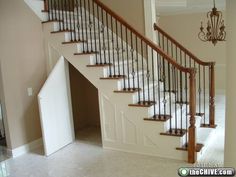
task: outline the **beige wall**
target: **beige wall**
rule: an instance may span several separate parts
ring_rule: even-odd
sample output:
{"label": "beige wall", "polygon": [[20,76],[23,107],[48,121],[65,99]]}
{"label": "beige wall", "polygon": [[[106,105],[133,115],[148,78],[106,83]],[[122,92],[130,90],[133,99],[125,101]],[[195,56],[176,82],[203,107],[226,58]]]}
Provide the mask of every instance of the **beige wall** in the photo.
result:
{"label": "beige wall", "polygon": [[143,0],[101,0],[101,1],[122,17],[140,32],[143,34],[145,34],[145,30],[144,15],[144,5]]}
{"label": "beige wall", "polygon": [[2,115],[4,123],[4,127],[1,127],[5,129],[5,133],[7,145],[10,147],[11,147],[11,142],[9,138],[10,138],[9,136],[9,132],[6,116],[5,103],[5,99],[3,87],[2,73],[1,68],[1,59],[0,62],[0,101],[2,108]]}
{"label": "beige wall", "polygon": [[[39,90],[46,78],[46,61],[44,57],[43,46],[42,26],[38,17],[28,7],[23,0],[1,0],[0,3],[0,55],[3,85],[5,96],[6,111],[10,134],[11,143],[9,143],[9,148],[15,148],[32,141],[41,137],[41,132],[37,99],[37,94]],[[27,87],[32,87],[34,90],[34,94],[31,98],[27,94]]]}
{"label": "beige wall", "polygon": [[164,30],[176,39],[188,49],[191,51],[198,57],[204,61],[216,61],[216,89],[220,90],[225,89],[225,74],[226,52],[226,42],[220,42],[215,46],[212,44],[208,42],[203,42],[198,39],[198,34],[200,30],[200,22],[203,21],[205,25],[206,23],[206,13],[199,13],[195,14],[186,14],[180,15],[162,16],[160,17],[159,24]]}
{"label": "beige wall", "polygon": [[98,99],[98,92],[97,88],[92,85],[78,70],[71,65],[69,66],[70,80],[72,99],[73,115],[74,121],[75,131],[78,131],[80,129],[90,126],[100,126],[99,102]]}
{"label": "beige wall", "polygon": [[234,0],[228,0],[226,1],[227,5],[227,29],[227,62],[227,71],[226,75],[227,80],[226,91],[226,126],[225,131],[226,129],[225,148],[225,166],[234,167],[236,167],[236,131],[235,127],[236,123],[235,114],[236,116],[236,108],[235,110],[236,104],[236,83],[235,79],[236,71],[235,66],[236,68],[236,52],[235,48],[236,44],[236,21],[235,19],[236,13],[235,9],[236,5],[236,1]]}

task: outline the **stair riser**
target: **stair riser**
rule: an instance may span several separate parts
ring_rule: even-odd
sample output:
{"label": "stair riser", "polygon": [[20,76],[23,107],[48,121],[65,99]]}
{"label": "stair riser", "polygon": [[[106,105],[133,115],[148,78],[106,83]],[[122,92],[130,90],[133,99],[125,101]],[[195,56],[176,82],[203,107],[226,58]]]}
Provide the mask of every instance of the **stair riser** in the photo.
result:
{"label": "stair riser", "polygon": [[[66,15],[67,15],[68,18],[70,14],[72,17],[74,13],[75,16],[84,17],[85,17],[85,12],[88,18],[89,16],[89,15],[88,11],[85,11],[84,8],[78,8],[78,14],[77,12],[77,8],[75,8],[74,12],[63,10],[64,11],[60,10],[52,10],[51,9],[50,14],[54,13],[53,14],[55,18],[55,14],[60,15],[62,16],[63,14],[65,19]],[[94,18],[92,17],[94,16],[90,15],[91,18]]]}
{"label": "stair riser", "polygon": [[[67,32],[66,35],[67,35],[66,38],[66,42],[71,41],[72,38],[72,40],[77,39],[78,40],[80,36],[82,39],[82,35],[75,34],[74,32]],[[94,38],[93,34],[92,37],[88,32],[87,36],[85,33],[83,37],[90,40],[90,39],[94,39]],[[102,32],[99,36],[97,33],[96,38],[97,39],[98,39],[100,35],[100,38],[103,38]],[[55,29],[54,29],[54,31],[59,31]],[[107,39],[107,36],[105,36],[105,39]]]}
{"label": "stair riser", "polygon": [[[90,42],[91,40],[90,41],[85,43],[84,45],[84,49],[87,51],[98,50],[96,51],[101,50],[105,50],[103,49],[108,50],[108,49],[110,50],[115,49],[117,45],[115,42],[114,45],[111,41],[111,39],[109,43],[107,42],[104,43],[102,37],[99,43],[99,39],[96,39],[96,44],[95,42]],[[83,49],[83,44],[78,44],[78,52],[81,51],[82,47]],[[118,44],[119,48],[121,45],[119,42]],[[110,55],[114,55],[111,53],[110,51]],[[94,39],[92,40],[94,41]],[[82,36],[81,37],[82,39]]]}

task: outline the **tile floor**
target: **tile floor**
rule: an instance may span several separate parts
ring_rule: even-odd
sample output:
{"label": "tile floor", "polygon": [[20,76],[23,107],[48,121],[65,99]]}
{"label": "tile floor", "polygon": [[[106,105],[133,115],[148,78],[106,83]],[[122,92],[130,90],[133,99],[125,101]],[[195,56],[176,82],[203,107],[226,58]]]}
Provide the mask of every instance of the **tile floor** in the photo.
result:
{"label": "tile floor", "polygon": [[[43,155],[42,149],[38,149],[33,152],[29,153],[17,158],[6,160],[0,163],[0,177],[76,177],[177,177],[177,169],[184,166],[190,166],[190,164],[180,161],[142,155],[106,150],[102,149],[101,144],[101,140],[99,135],[94,136],[94,134],[86,135],[79,132],[76,142],[66,147],[49,157],[44,157]],[[205,156],[195,165],[214,166],[223,166],[224,138],[224,113],[225,97],[222,95],[218,95],[216,101],[216,119],[218,126],[215,133],[216,134],[217,142],[213,139],[210,144]]]}

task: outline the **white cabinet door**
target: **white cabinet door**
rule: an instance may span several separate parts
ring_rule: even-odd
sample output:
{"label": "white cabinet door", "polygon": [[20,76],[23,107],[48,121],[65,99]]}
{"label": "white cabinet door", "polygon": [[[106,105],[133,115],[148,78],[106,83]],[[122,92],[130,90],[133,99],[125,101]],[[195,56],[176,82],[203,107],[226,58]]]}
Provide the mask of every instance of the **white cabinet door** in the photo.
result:
{"label": "white cabinet door", "polygon": [[48,156],[74,141],[74,129],[72,112],[70,88],[68,63],[62,56],[58,61],[41,90],[38,96],[38,98],[40,113],[41,124],[43,136],[45,155]]}

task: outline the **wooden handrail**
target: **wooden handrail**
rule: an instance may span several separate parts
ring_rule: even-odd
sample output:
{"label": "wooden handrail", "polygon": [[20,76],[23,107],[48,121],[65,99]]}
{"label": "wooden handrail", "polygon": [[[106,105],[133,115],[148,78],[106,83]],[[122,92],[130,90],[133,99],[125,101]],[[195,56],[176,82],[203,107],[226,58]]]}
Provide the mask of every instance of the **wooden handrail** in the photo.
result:
{"label": "wooden handrail", "polygon": [[123,18],[113,11],[107,6],[105,4],[98,0],[93,0],[96,4],[100,6],[100,8],[101,8],[117,20],[124,26],[128,28],[133,34],[137,35],[141,40],[147,44],[154,50],[163,57],[170,63],[175,67],[181,71],[183,72],[190,73],[195,72],[195,69],[193,68],[186,68],[177,63],[174,59],[167,54],[157,45],[143,35],[134,28],[127,22]]}
{"label": "wooden handrail", "polygon": [[188,55],[195,61],[199,64],[205,66],[210,66],[215,64],[215,62],[205,62],[196,57],[196,56],[182,45],[167,33],[162,29],[158,26],[156,25],[158,24],[154,23],[154,30],[158,31],[164,35],[167,39],[174,43],[174,44]]}

